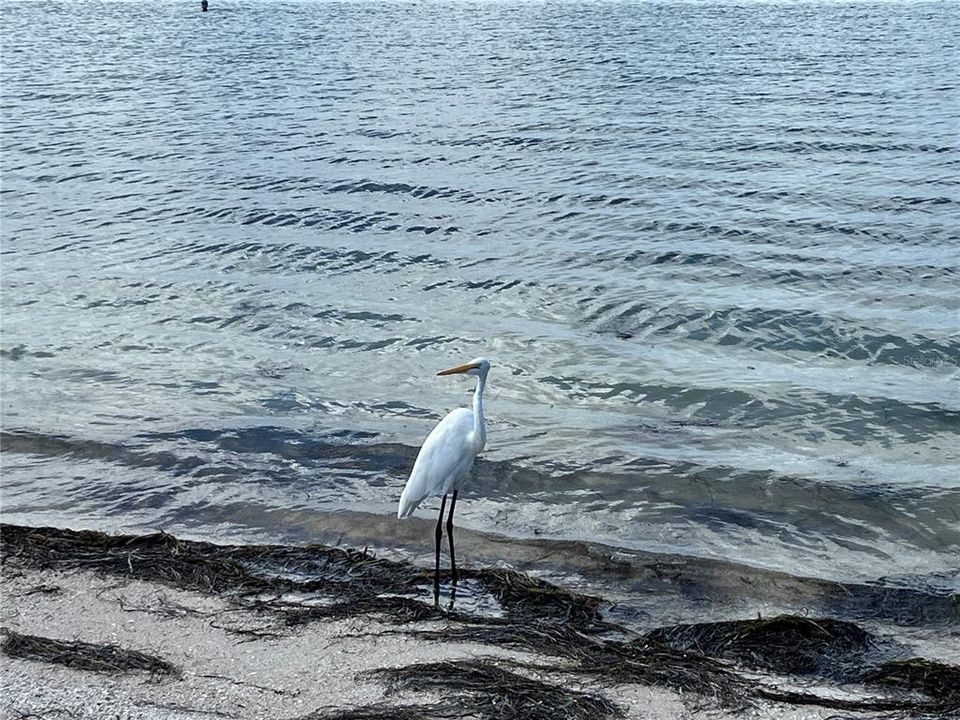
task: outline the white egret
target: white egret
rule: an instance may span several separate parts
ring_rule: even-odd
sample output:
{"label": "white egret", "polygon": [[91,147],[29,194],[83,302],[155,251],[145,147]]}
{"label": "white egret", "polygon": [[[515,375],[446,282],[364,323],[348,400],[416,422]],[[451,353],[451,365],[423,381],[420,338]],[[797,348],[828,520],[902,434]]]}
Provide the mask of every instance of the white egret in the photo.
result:
{"label": "white egret", "polygon": [[446,525],[450,550],[452,583],[457,584],[458,576],[455,561],[453,534],[453,516],[460,484],[467,477],[475,459],[484,446],[486,438],[482,396],[491,362],[481,357],[464,364],[436,373],[441,376],[464,373],[479,378],[473,396],[473,409],[457,408],[446,415],[429,434],[421,448],[399,501],[398,518],[408,518],[420,503],[429,496],[442,496],[435,534],[435,603],[439,605],[440,561],[443,517],[448,493],[453,493]]}

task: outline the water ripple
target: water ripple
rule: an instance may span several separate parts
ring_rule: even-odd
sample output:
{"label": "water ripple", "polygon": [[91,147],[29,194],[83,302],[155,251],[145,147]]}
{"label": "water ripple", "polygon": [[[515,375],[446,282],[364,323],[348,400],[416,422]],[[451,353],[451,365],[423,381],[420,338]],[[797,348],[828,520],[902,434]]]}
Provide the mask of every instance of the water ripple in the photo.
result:
{"label": "water ripple", "polygon": [[141,3],[108,12],[97,2],[2,3],[2,339],[4,511],[55,524],[111,518],[128,527],[232,522],[225,508],[243,508],[266,524],[279,508],[308,514],[348,506],[388,515],[417,446],[445,409],[469,401],[467,385],[434,374],[458,359],[492,356],[489,447],[463,502],[464,521],[502,533],[532,533],[744,560],[803,574],[919,575],[955,570],[960,366],[960,153],[956,133],[956,44],[960,15],[951,3],[426,3],[236,2],[205,13],[178,3]]}

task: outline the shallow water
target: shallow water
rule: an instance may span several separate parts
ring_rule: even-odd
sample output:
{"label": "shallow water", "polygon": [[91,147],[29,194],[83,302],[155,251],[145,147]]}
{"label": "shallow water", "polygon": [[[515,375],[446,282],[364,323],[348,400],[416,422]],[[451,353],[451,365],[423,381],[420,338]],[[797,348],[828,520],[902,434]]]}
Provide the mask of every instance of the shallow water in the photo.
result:
{"label": "shallow water", "polygon": [[804,575],[960,589],[960,443],[960,153],[957,129],[960,10],[953,3],[218,3],[204,15],[191,3],[3,3],[2,250],[3,515],[10,521],[132,530],[159,527],[213,538],[309,540],[308,524],[284,521],[347,509],[391,515],[420,441],[448,408],[468,402],[469,383],[433,373],[482,353],[494,361],[488,392],[488,446],[457,508],[461,525],[504,534],[598,541],[626,548],[719,558]]}

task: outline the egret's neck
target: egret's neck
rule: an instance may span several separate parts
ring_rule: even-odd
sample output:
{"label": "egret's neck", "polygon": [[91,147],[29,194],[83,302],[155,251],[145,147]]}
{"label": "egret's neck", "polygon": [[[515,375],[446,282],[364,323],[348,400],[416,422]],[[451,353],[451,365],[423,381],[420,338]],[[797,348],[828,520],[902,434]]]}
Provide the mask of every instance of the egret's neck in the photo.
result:
{"label": "egret's neck", "polygon": [[483,395],[486,379],[486,374],[479,376],[473,398],[474,425],[473,434],[474,443],[478,452],[484,447],[486,438],[483,408]]}

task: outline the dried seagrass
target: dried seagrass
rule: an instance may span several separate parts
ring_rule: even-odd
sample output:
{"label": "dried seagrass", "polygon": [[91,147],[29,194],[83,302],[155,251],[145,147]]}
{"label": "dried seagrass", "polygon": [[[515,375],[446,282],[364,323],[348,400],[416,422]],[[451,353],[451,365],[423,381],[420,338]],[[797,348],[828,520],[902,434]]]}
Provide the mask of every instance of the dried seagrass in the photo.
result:
{"label": "dried seagrass", "polygon": [[160,675],[179,676],[181,671],[173,664],[159,657],[109,644],[98,644],[79,641],[67,641],[17,633],[7,628],[2,628],[3,641],[0,645],[0,650],[10,657],[28,660],[64,665],[73,669],[112,673],[125,673],[135,671],[144,671]]}

